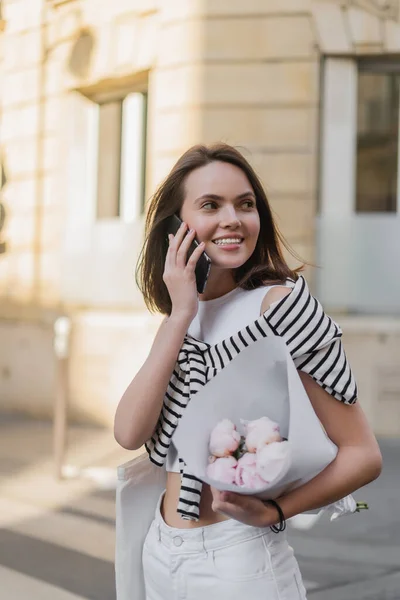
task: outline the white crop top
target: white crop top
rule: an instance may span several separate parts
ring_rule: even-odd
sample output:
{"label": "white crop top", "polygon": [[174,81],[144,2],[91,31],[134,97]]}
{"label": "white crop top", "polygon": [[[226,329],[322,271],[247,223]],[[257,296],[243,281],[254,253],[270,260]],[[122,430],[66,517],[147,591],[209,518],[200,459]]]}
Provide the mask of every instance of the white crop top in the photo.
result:
{"label": "white crop top", "polygon": [[[269,285],[260,287],[253,290],[244,290],[240,288],[236,288],[230,292],[216,299],[205,301],[199,301],[198,313],[191,323],[188,330],[189,335],[204,342],[214,345],[235,334],[246,326],[260,315],[262,302],[267,292],[274,287],[285,287],[281,285]],[[166,460],[166,471],[180,473],[177,451],[172,438]]]}

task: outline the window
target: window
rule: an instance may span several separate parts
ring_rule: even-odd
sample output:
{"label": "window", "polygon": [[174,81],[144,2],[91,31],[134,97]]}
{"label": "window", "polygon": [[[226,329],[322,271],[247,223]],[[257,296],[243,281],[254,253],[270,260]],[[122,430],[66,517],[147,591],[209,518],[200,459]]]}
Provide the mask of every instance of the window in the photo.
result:
{"label": "window", "polygon": [[322,79],[321,141],[320,210],[317,220],[317,262],[322,268],[318,269],[316,287],[318,295],[327,309],[362,314],[400,314],[400,278],[392,275],[398,272],[398,258],[400,254],[400,211],[395,207],[399,188],[398,148],[398,81],[399,65],[387,57],[373,56],[367,60],[353,57],[329,57],[324,60]]}
{"label": "window", "polygon": [[97,149],[95,193],[96,199],[96,215],[98,219],[120,218],[125,221],[132,221],[141,215],[144,210],[146,151],[147,94],[143,93],[131,93],[123,98],[111,100],[97,104],[95,119],[95,125],[97,141]]}
{"label": "window", "polygon": [[388,60],[360,60],[358,73],[357,124],[356,190],[356,212],[396,212],[397,206],[398,184],[398,166],[399,154],[398,149],[400,65]]}

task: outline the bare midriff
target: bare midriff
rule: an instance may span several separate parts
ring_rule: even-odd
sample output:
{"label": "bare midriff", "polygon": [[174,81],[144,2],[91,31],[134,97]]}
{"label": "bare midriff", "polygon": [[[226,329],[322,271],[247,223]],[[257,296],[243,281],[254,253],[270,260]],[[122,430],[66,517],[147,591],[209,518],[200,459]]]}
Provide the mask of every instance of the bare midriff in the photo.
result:
{"label": "bare midriff", "polygon": [[165,522],[170,526],[181,529],[188,529],[202,527],[220,522],[230,518],[220,513],[217,513],[212,510],[212,495],[210,487],[206,484],[203,484],[200,505],[200,517],[199,521],[183,520],[177,512],[181,483],[181,477],[179,473],[167,472],[167,479],[166,490],[161,508],[161,513]]}

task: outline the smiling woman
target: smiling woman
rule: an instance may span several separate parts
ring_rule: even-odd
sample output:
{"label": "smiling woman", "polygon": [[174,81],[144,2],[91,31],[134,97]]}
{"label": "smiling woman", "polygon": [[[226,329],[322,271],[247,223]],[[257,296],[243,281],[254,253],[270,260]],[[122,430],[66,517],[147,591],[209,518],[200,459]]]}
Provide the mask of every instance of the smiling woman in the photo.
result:
{"label": "smiling woman", "polygon": [[[280,246],[285,243],[275,225],[264,190],[252,167],[236,149],[224,144],[209,147],[195,145],[182,156],[151,200],[146,225],[146,240],[138,267],[137,278],[148,307],[166,315],[147,359],[121,398],[115,417],[115,437],[124,448],[136,449],[145,444],[151,461],[168,472],[166,488],[160,498],[143,547],[143,565],[147,600],[162,600],[179,596],[191,600],[238,600],[245,596],[275,600],[306,600],[305,591],[297,564],[282,527],[284,518],[334,502],[377,477],[381,468],[379,448],[358,404],[354,406],[357,396],[357,387],[341,344],[341,331],[309,292],[304,278],[286,264]],[[281,336],[286,343],[298,370],[310,375],[302,379],[310,401],[322,424],[339,449],[335,461],[314,479],[279,498],[275,504],[263,503],[259,498],[231,493],[226,495],[204,484],[188,471],[174,444],[174,434],[191,396],[260,336]],[[204,250],[211,260],[211,271],[204,294],[197,294],[195,271],[196,264]],[[176,234],[168,236],[168,221],[175,213],[183,222]],[[188,251],[196,237],[200,244],[189,256]],[[248,381],[249,397],[252,393],[252,381]]]}
{"label": "smiling woman", "polygon": [[[273,220],[272,213],[263,187],[253,168],[235,148],[225,144],[217,144],[211,147],[195,146],[182,155],[168,176],[155,193],[149,205],[146,222],[146,239],[137,268],[137,282],[148,308],[169,315],[172,309],[171,297],[163,277],[168,247],[167,240],[168,218],[177,213],[185,222],[187,229],[195,229],[188,234],[205,243],[205,250],[212,260],[211,280],[207,286],[207,297],[214,288],[213,282],[219,283],[221,278],[221,286],[214,294],[236,286],[249,290],[263,286],[267,282],[284,282],[289,278],[296,279],[298,270],[290,269],[283,257],[281,246],[285,247],[294,257],[298,258],[282,236]],[[232,233],[244,240],[229,258],[230,263],[225,264],[226,256],[220,251],[216,252],[215,241],[219,238],[232,240]],[[224,265],[231,270],[223,274]]]}

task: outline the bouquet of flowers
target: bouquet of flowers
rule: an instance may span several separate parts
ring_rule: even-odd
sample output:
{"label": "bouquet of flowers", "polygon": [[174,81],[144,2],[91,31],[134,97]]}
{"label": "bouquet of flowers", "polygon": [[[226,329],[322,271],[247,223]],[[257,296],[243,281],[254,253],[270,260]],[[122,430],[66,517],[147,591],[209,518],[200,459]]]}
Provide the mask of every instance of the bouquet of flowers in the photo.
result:
{"label": "bouquet of flowers", "polygon": [[192,396],[185,409],[174,434],[174,443],[189,472],[202,481],[218,489],[249,495],[254,495],[263,499],[274,499],[312,479],[335,459],[338,448],[327,436],[309,400],[285,342],[275,335],[254,342],[208,381],[205,386]]}
{"label": "bouquet of flowers", "polygon": [[287,472],[291,461],[291,451],[289,442],[281,437],[279,424],[265,416],[252,421],[240,420],[243,428],[243,436],[239,433],[234,423],[229,419],[223,419],[212,429],[209,445],[210,454],[208,466],[206,472],[210,478],[220,482],[248,488],[254,490],[260,490]]}
{"label": "bouquet of flowers", "polygon": [[[223,419],[212,430],[209,443],[209,464],[206,470],[207,475],[212,479],[224,484],[233,484],[240,488],[244,487],[258,491],[278,478],[286,474],[289,468],[291,459],[291,447],[289,442],[280,436],[280,426],[266,416],[252,421],[240,420],[244,434],[239,433],[234,423],[229,419]],[[330,518],[332,522],[342,516],[368,509],[368,505],[364,502],[356,502],[351,494],[344,498],[324,508],[316,515],[308,514],[298,515],[290,520],[294,527],[300,529],[310,529],[325,511],[331,514]]]}

